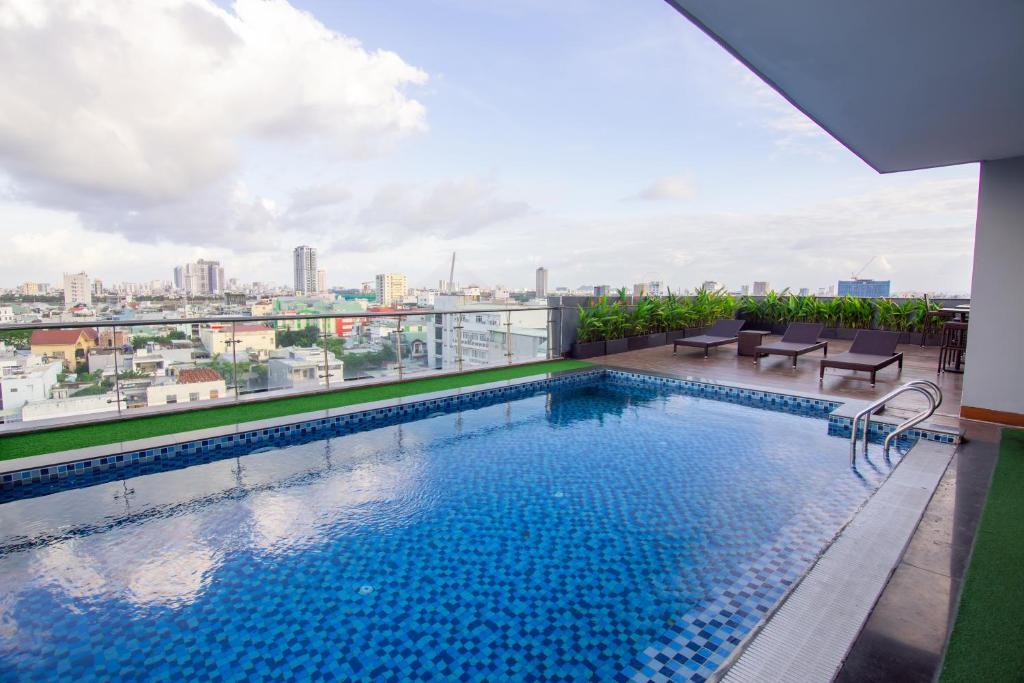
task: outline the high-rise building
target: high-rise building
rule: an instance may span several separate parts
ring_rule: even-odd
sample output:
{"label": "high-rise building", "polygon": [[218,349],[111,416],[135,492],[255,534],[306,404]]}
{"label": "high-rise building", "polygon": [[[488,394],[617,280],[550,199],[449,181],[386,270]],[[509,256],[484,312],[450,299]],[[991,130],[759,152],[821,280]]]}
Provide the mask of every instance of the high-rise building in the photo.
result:
{"label": "high-rise building", "polygon": [[101,279],[98,278],[92,281],[92,294],[95,296],[103,296],[103,283]]}
{"label": "high-rise building", "polygon": [[594,296],[600,297],[605,296],[609,296],[611,292],[611,288],[610,285],[598,285],[593,288],[594,290]]}
{"label": "high-rise building", "polygon": [[311,294],[317,292],[317,253],[315,248],[301,244],[293,250],[294,267],[294,288],[296,293]]}
{"label": "high-rise building", "polygon": [[701,286],[703,290],[711,292],[717,291],[723,287],[718,281],[704,281]]}
{"label": "high-rise building", "polygon": [[407,280],[405,274],[387,273],[376,275],[375,279],[376,289],[375,291],[377,304],[383,306],[391,306],[396,303],[400,303],[408,291]]}
{"label": "high-rise building", "polygon": [[224,270],[218,261],[211,261],[200,259],[193,263],[188,263],[174,268],[174,288],[194,296],[208,296],[221,294],[225,291],[226,285]]}
{"label": "high-rise building", "polygon": [[326,273],[325,269],[318,269],[317,272],[317,293],[323,293],[327,292]]}
{"label": "high-rise building", "polygon": [[50,287],[48,283],[26,282],[20,286],[19,290],[22,295],[45,295],[49,293],[49,289]]}
{"label": "high-rise building", "polygon": [[744,284],[740,286],[739,293],[740,295],[745,296],[749,295],[750,291],[750,286],[745,284]]}
{"label": "high-rise building", "polygon": [[648,283],[634,283],[632,291],[634,297],[640,297],[644,296],[648,294]]}
{"label": "high-rise building", "polygon": [[79,304],[91,305],[92,301],[90,283],[88,275],[83,272],[72,274],[64,273],[64,293],[65,307],[70,308]]}
{"label": "high-rise building", "polygon": [[538,297],[546,297],[548,290],[548,270],[544,267],[538,267],[536,271],[535,290],[535,295]]}
{"label": "high-rise building", "polygon": [[852,280],[842,280],[838,281],[838,296],[871,297],[888,297],[890,294],[890,285],[891,281],[884,281],[868,279],[854,279]]}
{"label": "high-rise building", "polygon": [[755,281],[753,284],[753,296],[764,296],[770,291],[770,287],[768,282],[764,281]]}

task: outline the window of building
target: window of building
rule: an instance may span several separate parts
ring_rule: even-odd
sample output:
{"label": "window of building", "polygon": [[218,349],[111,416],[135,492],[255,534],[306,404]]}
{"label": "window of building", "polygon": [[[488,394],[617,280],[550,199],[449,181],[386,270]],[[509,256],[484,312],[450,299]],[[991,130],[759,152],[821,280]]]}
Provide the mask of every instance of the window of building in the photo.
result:
{"label": "window of building", "polygon": [[168,404],[172,404],[177,403],[177,396],[173,394],[169,395],[166,395],[166,403]]}
{"label": "window of building", "polygon": [[200,399],[200,395],[198,392],[194,392],[189,394],[189,400],[192,401],[199,401]]}

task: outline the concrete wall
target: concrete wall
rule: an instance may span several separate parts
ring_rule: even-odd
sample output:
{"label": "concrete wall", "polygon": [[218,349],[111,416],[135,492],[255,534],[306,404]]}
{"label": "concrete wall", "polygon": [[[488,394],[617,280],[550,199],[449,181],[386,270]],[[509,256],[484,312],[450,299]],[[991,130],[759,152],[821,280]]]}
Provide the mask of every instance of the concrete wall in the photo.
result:
{"label": "concrete wall", "polygon": [[973,269],[970,323],[968,338],[967,361],[962,400],[962,416],[1024,424],[1024,359],[1020,356],[1024,343],[1024,211],[1024,156],[1011,159],[983,162],[981,168]]}

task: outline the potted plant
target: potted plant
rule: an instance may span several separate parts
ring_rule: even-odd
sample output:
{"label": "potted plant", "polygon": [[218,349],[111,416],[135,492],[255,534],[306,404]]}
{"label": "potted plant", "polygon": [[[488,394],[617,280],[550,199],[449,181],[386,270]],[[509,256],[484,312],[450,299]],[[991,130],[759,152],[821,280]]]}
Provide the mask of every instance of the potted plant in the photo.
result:
{"label": "potted plant", "polygon": [[876,312],[876,325],[880,329],[895,331],[900,333],[899,343],[921,343],[920,334],[909,332],[910,322],[909,314],[912,308],[912,302],[906,302],[902,304],[895,302],[890,299],[881,298],[874,301],[874,305]]}
{"label": "potted plant", "polygon": [[668,295],[663,303],[664,309],[663,316],[666,338],[666,344],[671,344],[677,339],[685,337],[690,314],[688,302],[669,290]]}
{"label": "potted plant", "polygon": [[606,353],[611,354],[624,352],[628,350],[628,343],[626,337],[625,307],[622,303],[622,297],[617,305],[608,305],[604,318],[604,336],[606,343]]}
{"label": "potted plant", "polygon": [[604,309],[606,305],[603,300],[594,306],[588,308],[578,307],[579,313],[579,320],[576,332],[576,339],[572,346],[571,354],[573,358],[584,359],[604,355],[606,351],[606,343],[604,339],[604,321],[605,314]]}
{"label": "potted plant", "polygon": [[838,338],[837,329],[839,325],[841,302],[836,297],[828,300],[818,300],[815,307],[814,320],[825,325],[821,335],[825,339],[833,339]]}
{"label": "potted plant", "polygon": [[653,310],[649,299],[645,297],[640,300],[625,316],[628,350],[636,350],[646,348],[650,345],[650,335],[652,331],[652,316]]}

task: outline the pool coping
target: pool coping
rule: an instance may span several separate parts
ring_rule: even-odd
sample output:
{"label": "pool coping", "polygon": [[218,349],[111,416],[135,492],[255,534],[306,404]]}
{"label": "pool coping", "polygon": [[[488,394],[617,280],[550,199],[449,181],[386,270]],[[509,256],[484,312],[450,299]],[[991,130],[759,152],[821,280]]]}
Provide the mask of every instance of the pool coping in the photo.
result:
{"label": "pool coping", "polygon": [[[49,470],[60,468],[60,475],[92,467],[95,461],[102,467],[123,465],[125,454],[143,453],[185,444],[207,442],[225,437],[242,438],[242,434],[285,428],[364,413],[395,410],[456,397],[467,397],[497,390],[506,390],[578,375],[595,375],[611,372],[661,380],[664,384],[699,390],[702,397],[718,400],[746,392],[779,399],[783,404],[788,400],[807,401],[817,404],[829,403],[833,407],[828,416],[829,430],[836,436],[843,436],[853,421],[843,413],[860,409],[866,401],[842,401],[829,395],[804,392],[788,393],[765,387],[678,376],[605,365],[596,365],[591,367],[570,369],[401,397],[232,424],[215,427],[60,451],[0,461],[0,485],[6,487],[25,481],[35,481],[57,474]],[[910,431],[910,436],[958,444],[962,431],[939,426],[923,426]],[[875,437],[891,431],[900,420],[881,415],[873,415],[870,431]]]}
{"label": "pool coping", "polygon": [[772,612],[737,646],[711,679],[728,683],[761,683],[767,681],[815,680],[830,681],[837,675],[890,578],[898,566],[956,450],[955,446],[919,440],[893,469],[887,478],[822,551],[813,565],[776,605]]}

